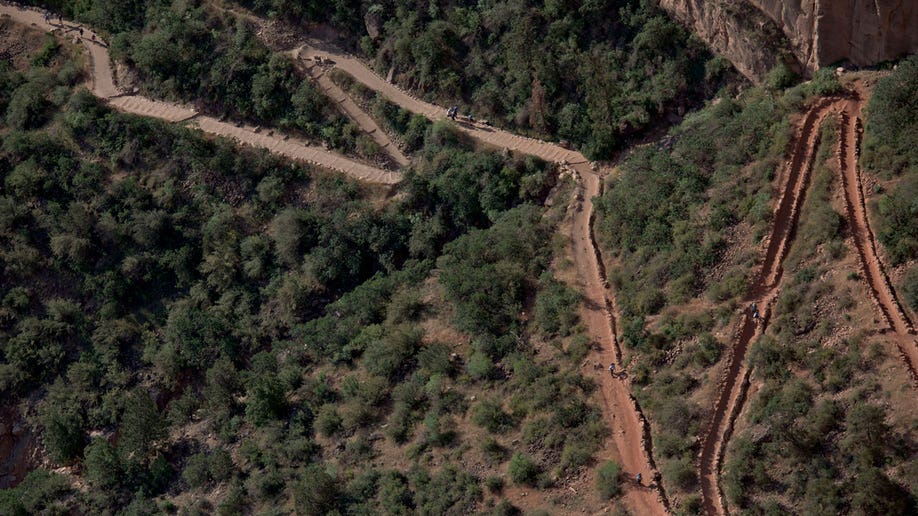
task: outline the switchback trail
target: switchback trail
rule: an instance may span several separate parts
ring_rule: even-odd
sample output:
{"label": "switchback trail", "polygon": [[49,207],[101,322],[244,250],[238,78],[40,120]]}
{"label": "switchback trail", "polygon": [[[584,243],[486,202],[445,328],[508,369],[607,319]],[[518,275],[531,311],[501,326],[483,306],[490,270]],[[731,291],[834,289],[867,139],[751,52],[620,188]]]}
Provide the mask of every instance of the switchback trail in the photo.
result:
{"label": "switchback trail", "polygon": [[353,121],[381,147],[399,165],[403,167],[409,165],[409,160],[372,118],[357,105],[351,97],[334,82],[326,71],[318,64],[308,65],[295,54],[291,55],[297,66],[315,80],[325,93],[347,117]]}
{"label": "switchback trail", "polygon": [[[191,108],[134,95],[126,95],[116,86],[108,49],[99,37],[86,27],[66,20],[59,24],[54,16],[49,23],[44,18],[44,11],[3,2],[0,6],[0,15],[8,16],[14,21],[65,37],[78,37],[88,51],[91,70],[91,92],[117,109],[124,112],[161,119],[170,122],[188,122],[209,133],[232,138],[241,143],[263,148],[292,159],[304,161],[321,168],[344,173],[357,179],[373,183],[394,184],[401,180],[400,174],[383,170],[348,158],[302,140],[252,127],[230,124],[211,117],[201,115]],[[83,30],[82,38],[78,35],[79,28]]]}
{"label": "switchback trail", "polygon": [[719,472],[724,452],[735,420],[743,404],[748,385],[750,371],[744,359],[751,340],[765,331],[783,272],[783,261],[795,236],[801,207],[804,200],[819,138],[819,125],[839,103],[824,98],[809,109],[796,136],[793,149],[782,176],[782,193],[775,212],[774,224],[761,269],[751,285],[745,303],[757,303],[761,315],[759,320],[754,319],[750,311],[746,309],[725,361],[724,371],[708,429],[703,439],[699,463],[703,504],[706,514],[726,514],[719,484]]}
{"label": "switchback trail", "polygon": [[[621,354],[616,338],[613,306],[605,291],[606,279],[601,256],[592,233],[593,198],[601,193],[601,178],[587,159],[580,153],[549,142],[521,136],[480,123],[460,122],[456,125],[462,132],[487,145],[537,157],[547,161],[570,165],[579,175],[580,186],[583,190],[579,208],[574,215],[571,239],[575,264],[585,297],[581,312],[591,337],[600,347],[599,356],[604,364],[614,361],[621,371]],[[626,380],[614,379],[608,374],[601,374],[602,413],[610,428],[624,473],[632,480],[638,472],[645,478],[642,486],[630,480],[623,483],[625,501],[635,514],[648,515],[667,514],[668,503],[653,460],[649,426],[630,390],[630,383]],[[344,52],[331,43],[315,37],[297,35],[303,42],[286,51],[307,65],[320,61],[327,66],[338,68],[352,76],[357,81],[404,109],[434,121],[446,119],[446,108],[420,100],[382,78],[358,59]],[[266,21],[236,7],[220,7],[264,27]]]}
{"label": "switchback trail", "polygon": [[866,281],[873,297],[893,333],[893,337],[914,384],[918,384],[918,343],[914,338],[915,330],[911,321],[897,298],[877,252],[876,240],[869,224],[858,163],[862,130],[861,115],[864,105],[863,93],[859,87],[856,96],[844,103],[844,109],[840,116],[838,157],[845,197],[847,212],[847,217]]}
{"label": "switchback trail", "polygon": [[[573,222],[572,245],[575,265],[583,287],[585,300],[581,312],[591,337],[599,346],[603,364],[614,361],[621,371],[621,354],[616,341],[612,304],[605,291],[606,280],[601,256],[592,234],[593,198],[601,193],[601,178],[582,154],[549,142],[521,136],[482,124],[458,122],[457,126],[461,131],[484,144],[538,157],[547,161],[568,164],[578,173],[583,189],[582,207],[576,211]],[[610,428],[624,473],[632,479],[640,472],[644,478],[642,486],[629,480],[623,484],[625,503],[638,515],[656,515],[668,513],[668,504],[652,455],[649,426],[630,390],[630,383],[602,373],[603,414]],[[296,47],[291,53],[305,60],[320,60],[349,74],[356,80],[406,110],[435,121],[446,119],[446,109],[418,99],[385,80],[359,60],[320,40],[308,39],[306,43]]]}
{"label": "switchback trail", "polygon": [[[342,172],[362,180],[390,184],[398,182],[401,175],[369,166],[272,131],[239,126],[201,115],[189,108],[132,95],[124,95],[115,84],[108,50],[92,32],[85,27],[82,41],[87,47],[91,61],[92,93],[123,111],[173,121],[189,121],[208,133],[229,137],[292,158],[310,162],[320,167]],[[620,355],[615,338],[613,313],[604,289],[605,279],[600,256],[592,235],[592,198],[600,193],[601,180],[583,154],[556,145],[482,125],[458,123],[460,130],[485,144],[538,157],[547,161],[571,165],[579,174],[585,190],[584,207],[575,214],[573,236],[575,263],[586,293],[585,319],[592,335],[608,358],[619,363]],[[638,473],[645,476],[645,486],[627,481],[624,486],[626,503],[638,514],[665,514],[667,510],[665,499],[651,455],[648,426],[626,381],[615,381],[603,374],[602,395],[608,401],[602,408],[618,450],[624,471],[632,477]],[[433,120],[445,119],[445,109],[416,99],[378,76],[358,60],[324,46],[320,42],[297,47],[311,58],[320,56],[403,108]],[[7,15],[17,22],[37,27],[49,32],[62,32],[67,35],[81,26],[66,21],[61,25],[45,22],[42,11],[9,4],[0,4],[0,15]],[[652,480],[656,487],[646,486]]]}

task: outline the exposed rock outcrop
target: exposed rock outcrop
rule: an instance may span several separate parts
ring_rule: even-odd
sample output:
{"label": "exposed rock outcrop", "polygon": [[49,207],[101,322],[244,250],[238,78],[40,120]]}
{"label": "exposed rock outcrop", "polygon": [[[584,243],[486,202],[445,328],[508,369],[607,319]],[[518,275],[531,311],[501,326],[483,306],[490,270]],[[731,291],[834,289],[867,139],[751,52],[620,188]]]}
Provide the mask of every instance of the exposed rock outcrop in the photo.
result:
{"label": "exposed rock outcrop", "polygon": [[697,34],[716,51],[731,60],[739,71],[754,81],[759,82],[771,67],[783,60],[806,74],[810,74],[820,67],[844,61],[857,66],[866,66],[902,57],[918,50],[918,2],[911,0],[660,0],[660,5]]}

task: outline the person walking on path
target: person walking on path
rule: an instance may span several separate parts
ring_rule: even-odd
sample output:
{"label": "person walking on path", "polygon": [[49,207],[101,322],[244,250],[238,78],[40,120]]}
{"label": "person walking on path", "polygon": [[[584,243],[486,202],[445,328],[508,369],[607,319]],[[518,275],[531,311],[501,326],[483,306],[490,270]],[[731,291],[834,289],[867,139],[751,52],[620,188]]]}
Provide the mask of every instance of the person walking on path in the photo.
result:
{"label": "person walking on path", "polygon": [[610,375],[614,377],[615,375],[615,364],[611,362],[608,368],[610,372]]}

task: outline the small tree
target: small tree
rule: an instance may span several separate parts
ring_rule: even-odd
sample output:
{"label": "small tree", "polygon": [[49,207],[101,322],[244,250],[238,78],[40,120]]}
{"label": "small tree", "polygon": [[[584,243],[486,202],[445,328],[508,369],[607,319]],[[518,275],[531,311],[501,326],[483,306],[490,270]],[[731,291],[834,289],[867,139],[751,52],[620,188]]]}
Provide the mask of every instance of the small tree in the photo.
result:
{"label": "small tree", "polygon": [[120,435],[118,443],[123,458],[138,462],[142,462],[146,459],[156,440],[160,439],[164,434],[165,427],[163,419],[153,400],[145,390],[138,386],[127,396],[120,426]]}

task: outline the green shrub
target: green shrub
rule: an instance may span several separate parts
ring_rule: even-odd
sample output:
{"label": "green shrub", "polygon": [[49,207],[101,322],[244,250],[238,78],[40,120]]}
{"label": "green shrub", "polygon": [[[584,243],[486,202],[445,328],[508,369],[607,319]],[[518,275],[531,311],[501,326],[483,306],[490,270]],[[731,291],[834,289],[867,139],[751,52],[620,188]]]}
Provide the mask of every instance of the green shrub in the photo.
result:
{"label": "green shrub", "polygon": [[577,293],[553,278],[547,271],[540,279],[540,288],[535,307],[535,319],[542,331],[549,335],[559,334],[563,336],[569,335],[571,330],[578,320],[579,297]]}
{"label": "green shrub", "polygon": [[918,166],[918,123],[913,115],[918,107],[918,58],[912,57],[899,63],[896,71],[878,82],[868,103],[864,145],[864,163],[866,167],[885,174],[898,174],[907,168],[911,169]]}
{"label": "green shrub", "polygon": [[69,484],[64,477],[43,469],[34,469],[16,487],[0,490],[0,514],[10,515],[49,514],[62,514],[68,512],[62,502],[70,490]]}
{"label": "green shrub", "polygon": [[306,467],[301,475],[301,483],[294,491],[294,507],[299,514],[325,514],[335,508],[339,494],[336,479],[324,471],[320,464],[314,464]]}
{"label": "green shrub", "polygon": [[774,67],[767,75],[764,82],[767,87],[773,90],[783,90],[792,86],[799,80],[799,76],[786,65],[782,63]]}
{"label": "green shrub", "polygon": [[620,481],[621,467],[616,463],[612,461],[605,461],[596,471],[596,488],[602,500],[608,500],[620,494],[621,490]]}
{"label": "green shrub", "polygon": [[338,414],[335,405],[331,404],[325,404],[320,408],[314,424],[318,432],[323,436],[330,437],[339,431],[342,427],[342,419]]}
{"label": "green shrub", "polygon": [[363,357],[363,366],[370,372],[394,380],[406,374],[413,366],[415,354],[421,345],[422,332],[417,328],[405,324],[389,329],[382,338],[369,343]]}
{"label": "green shrub", "polygon": [[470,376],[476,380],[489,380],[494,373],[495,367],[493,362],[488,355],[479,351],[475,351],[470,355],[467,365],[467,370]]}
{"label": "green shrub", "polygon": [[102,438],[96,438],[85,448],[85,475],[90,484],[102,489],[113,489],[120,485],[124,480],[122,476],[123,471],[121,461],[114,447],[106,440]]}
{"label": "green shrub", "polygon": [[515,453],[511,459],[509,464],[508,471],[509,476],[512,481],[517,484],[522,484],[533,485],[537,479],[539,472],[539,467],[529,456],[519,453]]}
{"label": "green shrub", "polygon": [[693,462],[690,457],[683,457],[679,459],[669,460],[664,463],[662,470],[663,476],[671,483],[684,491],[691,491],[697,484],[697,478]]}
{"label": "green shrub", "polygon": [[490,399],[486,399],[479,402],[474,409],[472,419],[475,424],[484,428],[493,433],[503,433],[512,429],[516,423],[513,417],[504,411],[501,405],[498,401]]}
{"label": "green shrub", "polygon": [[485,485],[490,492],[497,494],[501,493],[504,487],[504,478],[496,476],[490,476],[485,481]]}
{"label": "green shrub", "polygon": [[183,480],[193,489],[205,486],[210,480],[210,474],[208,470],[208,456],[206,452],[202,452],[189,457],[182,474]]}

